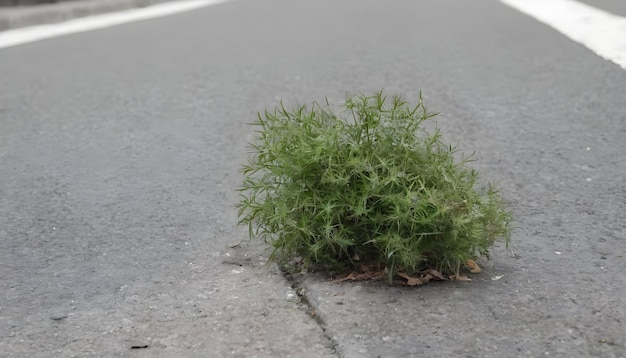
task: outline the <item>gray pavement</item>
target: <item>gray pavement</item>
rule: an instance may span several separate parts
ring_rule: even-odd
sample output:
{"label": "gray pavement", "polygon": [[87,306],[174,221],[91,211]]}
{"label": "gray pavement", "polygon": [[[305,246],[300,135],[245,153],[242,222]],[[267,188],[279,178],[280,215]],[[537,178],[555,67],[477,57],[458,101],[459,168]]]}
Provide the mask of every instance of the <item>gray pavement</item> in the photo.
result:
{"label": "gray pavement", "polygon": [[[338,1],[241,0],[182,14],[0,50],[0,314],[0,352],[8,357],[87,356],[237,357],[626,357],[626,272],[624,161],[626,72],[535,21],[495,1],[446,1],[354,0]],[[325,98],[338,102],[346,92],[373,91],[383,88],[414,100],[422,89],[429,109],[443,112],[438,122],[445,137],[465,150],[478,150],[475,164],[485,180],[498,182],[517,218],[511,253],[499,247],[472,282],[433,283],[419,288],[390,287],[381,282],[337,283],[318,273],[299,276],[291,282],[263,263],[267,255],[262,243],[246,240],[247,229],[236,226],[238,167],[246,158],[255,113],[284,100],[287,104]]]}

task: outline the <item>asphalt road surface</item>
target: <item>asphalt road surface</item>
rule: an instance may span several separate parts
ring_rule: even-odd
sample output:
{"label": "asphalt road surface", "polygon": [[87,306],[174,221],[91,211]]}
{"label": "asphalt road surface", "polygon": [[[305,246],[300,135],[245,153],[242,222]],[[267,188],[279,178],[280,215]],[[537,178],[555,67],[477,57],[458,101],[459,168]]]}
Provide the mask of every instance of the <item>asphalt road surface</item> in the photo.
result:
{"label": "asphalt road surface", "polygon": [[[178,15],[43,41],[0,50],[0,357],[91,356],[244,357],[626,357],[626,185],[626,71],[535,20],[493,0],[468,1],[334,0],[239,0]],[[262,265],[268,254],[261,243],[247,241],[247,229],[236,226],[238,167],[246,158],[256,112],[275,106],[281,98],[288,104],[326,98],[339,103],[346,93],[373,92],[382,88],[415,101],[421,89],[429,108],[442,113],[437,122],[445,138],[467,151],[477,150],[476,166],[484,180],[498,183],[516,218],[511,250],[496,246],[492,259],[471,282],[434,283],[418,288],[391,287],[379,282],[337,284],[320,275],[306,275],[300,282],[306,303],[275,268]],[[618,14],[626,5],[610,0],[585,1]]]}

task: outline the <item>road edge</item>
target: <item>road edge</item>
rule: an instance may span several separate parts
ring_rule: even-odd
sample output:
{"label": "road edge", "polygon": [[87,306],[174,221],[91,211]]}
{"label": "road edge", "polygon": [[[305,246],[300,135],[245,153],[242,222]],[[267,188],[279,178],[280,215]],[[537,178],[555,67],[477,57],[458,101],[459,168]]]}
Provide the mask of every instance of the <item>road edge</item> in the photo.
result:
{"label": "road edge", "polygon": [[149,6],[170,1],[172,0],[84,0],[80,1],[72,1],[38,5],[9,7],[0,7],[0,31],[33,26],[57,23],[66,21],[78,18],[102,14]]}

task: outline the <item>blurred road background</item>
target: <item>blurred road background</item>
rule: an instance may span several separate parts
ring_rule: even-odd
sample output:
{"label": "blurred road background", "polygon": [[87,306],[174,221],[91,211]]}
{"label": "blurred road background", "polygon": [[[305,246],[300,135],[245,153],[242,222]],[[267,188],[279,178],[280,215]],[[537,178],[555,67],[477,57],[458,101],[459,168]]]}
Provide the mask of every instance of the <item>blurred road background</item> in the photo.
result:
{"label": "blurred road background", "polygon": [[[0,355],[8,357],[130,356],[161,357],[626,357],[626,262],[625,229],[626,71],[551,28],[497,1],[305,0],[236,0],[175,15],[0,49]],[[517,220],[510,252],[496,246],[493,257],[471,282],[434,283],[418,288],[391,287],[379,282],[337,284],[320,275],[307,275],[296,283],[286,280],[274,266],[263,266],[268,254],[261,243],[247,240],[247,229],[236,226],[238,167],[246,159],[255,114],[284,100],[287,105],[326,98],[339,103],[346,93],[373,92],[383,88],[415,102],[421,89],[429,109],[443,113],[437,120],[445,139],[478,156],[474,164],[485,181],[498,182]],[[626,4],[617,0],[587,0],[588,4],[625,17]]]}

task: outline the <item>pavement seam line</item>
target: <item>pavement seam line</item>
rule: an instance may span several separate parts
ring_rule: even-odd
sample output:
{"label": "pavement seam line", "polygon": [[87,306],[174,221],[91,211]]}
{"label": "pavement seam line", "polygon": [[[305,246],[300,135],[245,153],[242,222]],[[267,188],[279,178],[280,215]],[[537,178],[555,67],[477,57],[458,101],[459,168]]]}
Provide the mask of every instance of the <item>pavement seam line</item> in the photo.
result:
{"label": "pavement seam line", "polygon": [[296,293],[302,305],[306,306],[306,314],[313,319],[322,331],[324,336],[331,344],[330,350],[332,354],[340,358],[344,358],[344,355],[339,352],[339,343],[329,335],[326,328],[326,323],[321,316],[317,312],[316,308],[311,303],[306,294],[306,291],[302,283],[302,279],[297,279],[294,275],[285,270],[281,269],[281,272],[288,282],[290,286]]}

